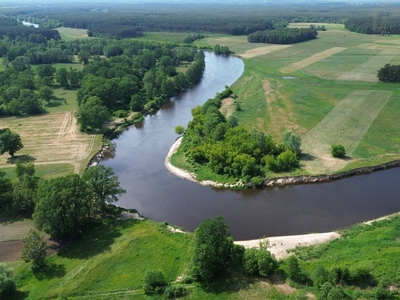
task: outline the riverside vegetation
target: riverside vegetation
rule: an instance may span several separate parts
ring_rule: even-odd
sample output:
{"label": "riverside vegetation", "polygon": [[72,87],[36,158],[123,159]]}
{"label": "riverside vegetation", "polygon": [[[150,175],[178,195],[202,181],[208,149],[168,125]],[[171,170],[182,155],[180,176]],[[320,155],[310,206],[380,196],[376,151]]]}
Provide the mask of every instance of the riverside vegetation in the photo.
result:
{"label": "riverside vegetation", "polygon": [[[105,74],[106,70],[126,66],[130,69],[125,75],[156,77],[159,81],[140,90],[152,104],[145,108],[153,109],[165,99],[158,87],[160,82],[172,79],[157,72],[161,67],[161,56],[156,56],[156,70],[152,71],[143,67],[142,62],[154,62],[146,53],[139,54],[143,61],[118,56],[130,42],[104,39],[87,39],[65,43],[52,40],[44,42],[29,29],[21,29],[30,33],[11,41],[6,38],[1,41],[1,50],[25,50],[8,62],[7,54],[1,69],[6,79],[17,86],[11,100],[2,102],[3,113],[12,112],[8,104],[34,103],[51,113],[34,119],[1,119],[24,138],[33,136],[31,130],[50,118],[62,126],[52,128],[62,142],[69,134],[90,148],[80,153],[79,158],[58,160],[56,169],[52,167],[54,161],[43,161],[46,165],[37,164],[42,173],[52,180],[39,184],[40,192],[34,196],[38,181],[32,165],[20,165],[21,172],[5,168],[8,174],[13,174],[14,184],[1,172],[2,193],[0,200],[25,209],[34,209],[33,197],[37,197],[41,213],[49,212],[57,222],[57,214],[45,205],[55,202],[45,194],[63,185],[70,193],[76,186],[90,192],[77,195],[91,206],[83,206],[82,216],[71,224],[83,225],[78,229],[68,227],[62,233],[79,233],[81,238],[71,241],[47,259],[44,267],[38,270],[32,269],[32,263],[10,262],[15,268],[14,276],[8,266],[0,265],[0,278],[7,288],[18,290],[11,296],[16,299],[32,298],[111,299],[130,298],[141,299],[184,296],[188,299],[261,299],[304,299],[313,294],[322,299],[397,299],[399,286],[397,252],[399,219],[395,217],[368,225],[364,224],[343,231],[341,239],[319,247],[296,249],[294,257],[278,263],[268,252],[266,243],[260,245],[260,250],[245,250],[234,246],[224,219],[205,220],[194,234],[171,232],[167,224],[135,220],[119,220],[119,210],[104,205],[86,184],[88,180],[69,173],[82,173],[84,162],[100,139],[76,132],[74,111],[83,109],[75,103],[76,91],[83,77],[82,65],[98,64],[100,68],[96,72],[106,79],[97,78],[106,92],[116,88],[114,74]],[[279,141],[288,128],[301,139],[303,156],[297,156],[301,168],[291,172],[311,173],[332,172],[399,158],[398,114],[398,87],[377,81],[376,71],[387,63],[399,65],[395,50],[399,38],[393,35],[369,36],[348,32],[339,24],[322,24],[327,30],[311,41],[294,45],[269,45],[249,44],[246,37],[211,34],[193,42],[200,47],[215,48],[219,45],[227,46],[244,59],[246,67],[244,76],[230,88],[234,96],[235,116],[221,116],[214,102],[225,99],[212,99],[203,117],[212,123],[217,118],[226,130],[238,130],[245,135],[251,132],[267,145],[271,141]],[[284,18],[271,20],[266,26],[286,26],[291,21],[344,21],[348,7],[340,7],[330,14],[313,10],[299,14],[295,6]],[[121,97],[100,103],[95,88],[88,86],[88,93],[80,99],[91,107],[112,107],[109,114],[115,109],[123,119],[133,99]],[[36,57],[64,57],[57,54],[67,55],[66,65],[57,64],[47,68],[51,76],[37,76],[44,68],[32,67]],[[29,16],[14,7],[7,9],[7,15],[14,15],[53,27],[68,21],[45,18],[36,10],[34,16]],[[351,160],[335,160],[333,164],[325,155],[333,144],[343,144]],[[197,21],[192,17],[198,10],[179,19],[169,11],[167,20],[181,20],[180,24],[162,21],[159,28],[174,28]],[[143,31],[108,31],[114,26],[96,27],[89,34],[110,37],[133,33],[143,35]],[[224,19],[219,19],[211,31],[239,34],[246,28],[265,30],[256,26],[223,28]],[[20,152],[24,162],[33,160],[30,152],[38,142],[30,140]],[[23,104],[13,111],[18,115],[31,114]],[[87,17],[83,13],[71,22],[77,27],[86,25],[80,21]],[[38,226],[57,236],[60,232],[48,230],[49,226],[60,226],[37,222]],[[165,39],[166,33],[148,33],[149,39]],[[143,42],[145,52],[150,48],[163,49],[158,44]],[[196,53],[187,47],[177,47],[179,53]],[[139,74],[128,74],[136,63],[140,64]],[[27,193],[11,195],[19,186],[27,189]],[[94,17],[107,15],[105,10],[94,9]],[[90,131],[101,125],[85,125],[82,129]],[[59,196],[67,202],[74,197],[66,193]],[[180,40],[189,35],[174,33],[174,37]],[[146,288],[148,293],[165,292],[161,296],[144,294]],[[294,287],[274,285],[286,281]],[[63,156],[52,147],[53,156]],[[279,176],[284,173],[275,174],[268,171],[266,176]],[[55,92],[51,96],[45,86],[50,87]],[[49,148],[46,139],[40,149]],[[177,70],[188,69],[184,62]],[[261,19],[252,17],[254,26]],[[219,249],[212,248],[215,243],[222,245]],[[109,18],[107,25],[119,18]],[[107,55],[108,61],[96,56]],[[237,170],[231,170],[234,177],[238,176]],[[174,281],[184,275],[180,284]],[[352,125],[355,130],[345,131]],[[62,118],[53,118],[58,113]]]}

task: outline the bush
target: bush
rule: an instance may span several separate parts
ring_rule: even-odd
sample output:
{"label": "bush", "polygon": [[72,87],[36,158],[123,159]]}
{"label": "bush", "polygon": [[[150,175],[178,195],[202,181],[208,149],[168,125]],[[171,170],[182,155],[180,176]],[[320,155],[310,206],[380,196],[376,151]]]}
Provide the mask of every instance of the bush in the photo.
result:
{"label": "bush", "polygon": [[129,114],[124,110],[118,110],[114,112],[113,115],[114,116],[119,118],[123,118],[127,116]]}
{"label": "bush", "polygon": [[331,155],[338,158],[340,157],[344,157],[346,155],[346,151],[343,145],[339,144],[337,145],[332,145],[331,148]]}
{"label": "bush", "polygon": [[13,277],[13,272],[12,268],[8,268],[6,264],[2,263],[0,263],[0,299],[7,299],[15,291],[16,287]]}
{"label": "bush", "polygon": [[278,264],[275,258],[267,249],[268,243],[260,243],[260,248],[255,248],[247,249],[244,254],[243,261],[243,266],[246,273],[251,275],[258,274],[262,276],[267,277],[274,272],[278,268]]}
{"label": "bush", "polygon": [[182,280],[181,282],[184,284],[190,284],[194,282],[194,278],[191,276],[185,276]]}
{"label": "bush", "polygon": [[161,271],[154,270],[147,272],[145,279],[145,283],[144,290],[146,294],[159,294],[163,293],[167,285],[164,275]]}
{"label": "bush", "polygon": [[185,296],[188,294],[188,289],[181,285],[176,285],[174,286],[168,286],[165,290],[165,296],[168,298],[177,298]]}

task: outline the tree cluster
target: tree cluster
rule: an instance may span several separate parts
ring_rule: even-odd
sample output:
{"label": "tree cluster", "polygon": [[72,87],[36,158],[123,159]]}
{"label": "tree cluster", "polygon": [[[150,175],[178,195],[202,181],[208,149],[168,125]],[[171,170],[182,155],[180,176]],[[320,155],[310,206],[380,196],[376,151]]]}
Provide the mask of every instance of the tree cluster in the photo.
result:
{"label": "tree cluster", "polygon": [[13,276],[13,269],[8,267],[5,263],[1,262],[0,265],[0,299],[8,299],[14,292],[16,288],[16,285]]}
{"label": "tree cluster", "polygon": [[331,148],[331,154],[332,156],[337,158],[344,157],[346,155],[346,151],[343,145],[339,144],[335,145],[332,145]]}
{"label": "tree cluster", "polygon": [[[145,113],[159,108],[172,97],[186,89],[189,85],[198,83],[202,76],[205,65],[203,52],[196,52],[192,47],[176,47],[172,44],[149,43],[124,41],[118,41],[105,47],[104,52],[110,59],[93,58],[85,65],[81,87],[78,91],[77,98],[80,106],[77,116],[83,130],[99,129],[108,119],[113,112],[119,110],[131,110]],[[189,65],[184,73],[178,73],[175,68],[183,63]]]}
{"label": "tree cluster", "polygon": [[317,38],[318,33],[315,27],[311,27],[309,28],[280,28],[272,30],[260,31],[249,34],[247,38],[248,42],[255,43],[261,43],[284,44],[290,44],[302,42]]}
{"label": "tree cluster", "polygon": [[378,77],[380,81],[385,82],[400,82],[400,65],[394,65],[386,64],[385,66],[381,68],[378,72]]}
{"label": "tree cluster", "polygon": [[375,16],[371,17],[372,16],[364,16],[364,15],[357,17],[352,17],[348,19],[345,23],[345,28],[351,31],[360,33],[369,34],[400,34],[400,23],[399,19],[400,15],[398,14],[389,16],[387,14]]}
{"label": "tree cluster", "polygon": [[300,138],[294,134],[290,134],[291,138],[285,144],[277,145],[270,136],[256,130],[249,133],[243,127],[238,125],[237,117],[231,116],[227,119],[223,116],[219,110],[222,100],[233,93],[228,87],[224,92],[217,94],[216,98],[208,100],[203,106],[192,109],[193,120],[189,122],[180,149],[191,162],[195,164],[204,164],[210,167],[216,174],[226,174],[235,178],[241,179],[247,182],[260,182],[264,177],[267,170],[277,172],[289,170],[298,167],[299,162],[298,153],[299,155]]}
{"label": "tree cluster", "polygon": [[2,155],[6,152],[8,152],[12,158],[13,157],[14,157],[15,152],[16,152],[23,148],[23,146],[20,135],[11,131],[9,128],[2,128],[4,129],[0,129],[0,155]]}

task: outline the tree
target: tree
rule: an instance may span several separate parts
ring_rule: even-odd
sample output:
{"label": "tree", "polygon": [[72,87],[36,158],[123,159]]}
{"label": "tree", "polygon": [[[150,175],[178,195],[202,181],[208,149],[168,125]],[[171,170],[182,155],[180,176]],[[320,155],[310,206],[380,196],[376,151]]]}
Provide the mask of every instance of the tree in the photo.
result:
{"label": "tree", "polygon": [[0,299],[6,299],[12,295],[16,288],[16,286],[13,277],[13,269],[8,267],[5,263],[0,263]]}
{"label": "tree", "polygon": [[33,212],[35,206],[34,199],[34,194],[38,186],[39,178],[35,176],[35,167],[33,163],[22,163],[17,159],[16,166],[16,172],[18,181],[14,183],[13,196],[13,202],[12,207],[15,212]]}
{"label": "tree", "polygon": [[195,233],[194,245],[192,261],[192,273],[200,282],[208,282],[218,274],[224,271],[231,260],[231,256],[233,249],[233,242],[228,231],[228,226],[225,220],[222,216],[218,216],[213,220],[207,219],[204,221],[196,228]]}
{"label": "tree", "polygon": [[267,239],[266,241],[260,241],[259,248],[253,248],[246,250],[246,251],[243,257],[243,265],[245,272],[252,275],[257,273],[262,276],[266,277],[276,270],[278,264],[274,256],[267,249],[269,244]]}
{"label": "tree", "polygon": [[39,97],[44,100],[48,103],[50,103],[54,93],[53,89],[46,85],[39,89]]}
{"label": "tree", "polygon": [[82,104],[78,111],[79,113],[78,121],[81,125],[81,130],[86,131],[86,130],[101,129],[104,123],[110,119],[110,114],[107,108],[103,104],[99,97],[93,96],[88,99],[84,104]]}
{"label": "tree", "polygon": [[30,230],[27,236],[23,238],[24,246],[23,246],[21,258],[26,262],[33,261],[33,269],[39,269],[45,267],[45,260],[47,253],[48,246],[46,242],[37,230],[31,229]]}
{"label": "tree", "polygon": [[292,132],[288,130],[286,130],[282,135],[282,137],[283,145],[298,155],[301,153],[301,148],[300,150],[301,144],[301,139],[299,135]]}
{"label": "tree", "polygon": [[68,86],[68,73],[66,68],[61,68],[56,71],[55,76],[56,80],[61,87],[67,88]]}
{"label": "tree", "polygon": [[332,145],[331,148],[331,154],[332,156],[337,158],[344,157],[346,155],[346,151],[343,145],[339,144],[335,145]]}
{"label": "tree", "polygon": [[147,272],[146,276],[144,281],[145,281],[144,289],[145,293],[149,295],[154,294],[159,294],[164,292],[165,288],[167,285],[164,274],[160,271],[154,270]]}
{"label": "tree", "polygon": [[5,177],[6,175],[5,171],[0,170],[0,207],[5,208],[10,208],[12,203],[12,184],[10,179]]}
{"label": "tree", "polygon": [[90,168],[85,171],[82,176],[83,180],[88,183],[95,197],[95,202],[99,209],[103,211],[107,208],[107,204],[118,201],[117,195],[120,195],[127,192],[120,187],[120,183],[118,178],[115,174],[112,168],[103,166],[104,165],[99,165]]}
{"label": "tree", "polygon": [[69,238],[78,235],[90,218],[93,207],[93,199],[92,192],[88,184],[84,181],[76,174],[55,178],[47,181],[43,180],[39,182],[39,186],[36,192],[34,199],[36,204],[35,211],[33,215],[34,224],[39,230],[43,230],[53,238]]}
{"label": "tree", "polygon": [[176,134],[180,135],[184,133],[185,132],[185,128],[183,126],[179,125],[174,128],[176,129],[174,129]]}
{"label": "tree", "polygon": [[20,151],[23,147],[23,146],[20,135],[16,133],[14,133],[8,128],[3,128],[5,129],[0,129],[0,155],[4,154],[5,152],[9,153],[11,157],[14,157],[15,152]]}
{"label": "tree", "polygon": [[36,71],[41,79],[42,78],[48,77],[49,78],[53,78],[54,74],[55,74],[56,70],[52,65],[46,64],[42,64],[37,67]]}

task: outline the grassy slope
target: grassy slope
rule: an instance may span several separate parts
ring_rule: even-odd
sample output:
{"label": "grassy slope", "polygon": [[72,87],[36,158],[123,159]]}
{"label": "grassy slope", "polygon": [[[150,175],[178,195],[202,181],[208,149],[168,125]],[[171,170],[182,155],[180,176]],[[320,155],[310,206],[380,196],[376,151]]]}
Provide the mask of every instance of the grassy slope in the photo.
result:
{"label": "grassy slope", "polygon": [[187,234],[169,232],[164,225],[149,221],[123,220],[125,221],[112,221],[89,232],[81,241],[71,245],[59,253],[48,258],[48,262],[51,267],[45,272],[35,277],[30,268],[30,264],[24,264],[16,269],[16,279],[18,283],[18,288],[22,295],[28,295],[28,299],[39,299],[56,297],[61,294],[74,296],[93,295],[92,299],[102,298],[101,294],[114,293],[119,290],[129,294],[141,289],[143,284],[143,279],[147,271],[155,269],[160,270],[164,273],[168,282],[172,282],[184,272],[185,264],[187,257],[187,248],[191,235]]}

